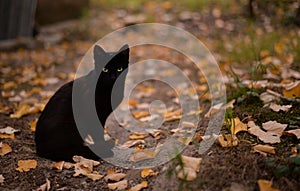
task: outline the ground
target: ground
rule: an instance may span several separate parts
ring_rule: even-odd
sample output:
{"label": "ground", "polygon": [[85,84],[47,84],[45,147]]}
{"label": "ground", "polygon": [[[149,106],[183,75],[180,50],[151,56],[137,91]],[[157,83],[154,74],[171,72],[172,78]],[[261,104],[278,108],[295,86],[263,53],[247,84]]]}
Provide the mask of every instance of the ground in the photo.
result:
{"label": "ground", "polygon": [[[300,111],[299,90],[289,96],[283,84],[299,82],[300,61],[299,48],[299,28],[291,23],[285,23],[273,15],[264,14],[257,8],[256,20],[250,20],[247,14],[246,4],[240,2],[202,5],[194,8],[192,3],[181,5],[172,1],[162,2],[153,2],[135,1],[143,4],[122,4],[115,6],[101,2],[94,3],[90,11],[80,19],[42,28],[33,47],[0,52],[1,64],[0,129],[9,126],[17,130],[13,138],[0,137],[0,142],[8,144],[13,151],[0,157],[0,174],[5,178],[2,184],[0,178],[0,190],[35,190],[49,179],[52,190],[108,190],[107,182],[103,179],[94,181],[82,175],[74,178],[74,169],[65,169],[60,172],[50,167],[54,162],[37,156],[35,152],[34,134],[30,124],[40,116],[40,109],[18,118],[12,117],[20,105],[25,104],[39,108],[63,84],[73,79],[77,68],[83,56],[94,43],[104,35],[122,27],[144,22],[160,22],[180,27],[192,33],[206,45],[218,62],[226,83],[227,101],[235,100],[233,107],[227,107],[225,121],[219,134],[231,134],[229,120],[238,117],[244,124],[253,120],[258,127],[269,121],[276,121],[282,124],[287,124],[285,131],[299,129],[300,125]],[[192,141],[187,143],[187,147],[174,160],[151,168],[159,175],[141,178],[141,169],[128,169],[103,161],[93,169],[103,175],[112,169],[125,173],[128,181],[128,189],[144,181],[148,181],[148,187],[142,190],[261,190],[257,181],[262,179],[274,182],[272,187],[281,190],[298,190],[300,186],[299,175],[299,148],[299,138],[289,133],[283,133],[279,143],[269,144],[275,147],[275,154],[263,154],[254,151],[253,146],[265,143],[256,136],[246,131],[236,133],[239,145],[232,147],[221,147],[217,140],[209,150],[202,154],[198,154],[198,147],[208,125],[209,118],[205,117],[211,107],[210,98],[205,79],[201,73],[197,73],[195,67],[188,58],[167,48],[150,45],[132,48],[130,55],[131,64],[146,58],[153,58],[167,60],[179,67],[193,81],[199,96],[200,112],[196,113],[201,118]],[[176,100],[176,93],[166,84],[153,80],[140,83],[129,98],[135,102],[130,104],[132,113],[140,114],[142,103],[150,103],[155,100],[160,100],[165,103],[169,113],[180,108]],[[175,170],[176,165],[180,164],[182,155],[202,158],[200,170],[193,181],[178,180]],[[113,114],[107,122],[108,134],[122,144],[127,141],[132,129],[118,124]],[[145,148],[155,145],[169,136],[179,123],[176,119],[162,124],[159,130],[164,130],[159,140],[156,136],[145,137]],[[262,101],[261,95],[271,89],[274,103],[281,105],[291,105],[290,110],[275,112]],[[17,172],[18,160],[35,159],[38,165],[27,172]],[[172,70],[157,71],[157,76],[175,75]],[[133,31],[130,35],[134,39],[137,34]],[[291,162],[292,155],[296,155],[295,162]],[[251,80],[250,84],[245,80]]]}

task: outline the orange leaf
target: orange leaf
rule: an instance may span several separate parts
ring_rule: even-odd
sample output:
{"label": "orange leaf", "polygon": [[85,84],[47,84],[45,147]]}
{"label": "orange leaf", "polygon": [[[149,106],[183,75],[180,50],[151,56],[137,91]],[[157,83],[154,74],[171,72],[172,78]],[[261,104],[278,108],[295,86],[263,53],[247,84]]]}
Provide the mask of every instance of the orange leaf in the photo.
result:
{"label": "orange leaf", "polygon": [[0,142],[0,156],[3,156],[13,151],[12,150],[12,149],[8,144]]}
{"label": "orange leaf", "polygon": [[283,91],[283,93],[284,97],[289,98],[300,97],[300,81],[297,81],[291,84],[288,84]]}
{"label": "orange leaf", "polygon": [[261,179],[257,181],[259,182],[258,183],[260,191],[279,191],[279,189],[276,189],[272,188],[272,181],[270,181]]}
{"label": "orange leaf", "polygon": [[19,160],[18,163],[18,168],[16,168],[17,171],[22,172],[27,172],[31,169],[35,169],[37,165],[37,161],[35,160]]}
{"label": "orange leaf", "polygon": [[149,176],[157,176],[158,174],[158,172],[154,172],[151,168],[146,168],[142,170],[141,173],[141,177],[144,178],[148,177]]}

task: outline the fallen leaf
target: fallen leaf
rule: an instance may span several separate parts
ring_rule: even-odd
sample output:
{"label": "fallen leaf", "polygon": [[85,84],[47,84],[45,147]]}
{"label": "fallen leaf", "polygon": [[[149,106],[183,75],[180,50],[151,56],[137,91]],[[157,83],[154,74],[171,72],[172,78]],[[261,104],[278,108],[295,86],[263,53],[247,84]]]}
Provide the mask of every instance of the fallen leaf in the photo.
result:
{"label": "fallen leaf", "polygon": [[4,183],[5,177],[4,179],[3,175],[0,175],[0,184]]}
{"label": "fallen leaf", "polygon": [[184,128],[196,128],[196,125],[195,124],[191,122],[184,121],[181,123],[181,127]]}
{"label": "fallen leaf", "polygon": [[151,168],[146,168],[142,170],[141,173],[141,177],[144,178],[148,177],[149,176],[157,176],[158,174],[158,172],[154,172]]}
{"label": "fallen leaf", "polygon": [[132,140],[143,139],[149,137],[149,134],[147,133],[139,132],[135,132],[131,134],[130,134],[128,138]]}
{"label": "fallen leaf", "polygon": [[100,163],[99,161],[91,160],[92,159],[87,159],[81,156],[73,156],[73,161],[77,163],[83,164],[85,166],[93,166],[91,167],[99,165]]}
{"label": "fallen leaf", "polygon": [[59,173],[60,172],[64,169],[63,168],[65,161],[60,161],[58,162],[57,162],[52,165],[51,166],[52,169],[57,169]]}
{"label": "fallen leaf", "polygon": [[268,152],[270,154],[275,154],[275,147],[268,145],[263,145],[259,144],[257,145],[256,145],[253,147],[254,151],[258,152],[265,156],[267,156]]}
{"label": "fallen leaf", "polygon": [[239,132],[243,131],[247,131],[247,125],[240,121],[241,120],[237,117],[233,119],[231,119],[231,133],[233,134],[237,134]]}
{"label": "fallen leaf", "polygon": [[222,135],[219,135],[218,140],[219,144],[223,147],[232,147],[237,146],[239,141],[237,137],[235,136],[237,135],[231,134],[226,134]]}
{"label": "fallen leaf", "polygon": [[119,171],[115,169],[110,169],[108,170],[107,171],[107,175],[117,173]]}
{"label": "fallen leaf", "polygon": [[108,183],[108,188],[112,190],[122,190],[126,188],[127,188],[128,184],[128,181],[127,180],[123,180],[115,183]]}
{"label": "fallen leaf", "polygon": [[174,116],[181,116],[182,110],[180,109],[179,109],[172,111],[167,111],[169,112],[165,113],[164,117],[166,118],[170,118]]}
{"label": "fallen leaf", "polygon": [[262,124],[263,130],[264,128],[267,132],[268,133],[277,134],[275,135],[281,136],[283,131],[284,131],[287,126],[287,124],[282,124],[275,121],[269,121]]}
{"label": "fallen leaf", "polygon": [[186,145],[188,145],[192,142],[193,138],[192,136],[188,137],[180,136],[178,137],[178,141]]}
{"label": "fallen leaf", "polygon": [[279,143],[280,141],[280,135],[276,134],[269,133],[264,131],[252,121],[249,121],[247,125],[248,125],[249,129],[248,130],[249,133],[256,136],[262,141],[266,143],[271,143],[271,144],[275,143]]}
{"label": "fallen leaf", "polygon": [[49,191],[51,187],[50,181],[46,178],[46,183],[40,186],[40,187],[33,191]]}
{"label": "fallen leaf", "polygon": [[0,142],[0,156],[3,156],[13,151],[12,150],[12,149],[8,144]]}
{"label": "fallen leaf", "polygon": [[150,113],[146,111],[136,111],[132,113],[134,117],[134,118],[139,119],[145,117],[150,116]]}
{"label": "fallen leaf", "polygon": [[272,181],[270,181],[261,179],[257,181],[259,182],[258,183],[260,191],[279,191],[279,189],[276,189],[272,188]]}
{"label": "fallen leaf", "polygon": [[274,103],[271,103],[269,107],[271,109],[276,112],[279,112],[281,110],[285,112],[289,111],[289,109],[293,106],[291,105],[278,105]]}
{"label": "fallen leaf", "polygon": [[36,160],[32,160],[28,159],[30,160],[19,160],[18,163],[18,168],[16,168],[17,171],[22,172],[27,172],[31,169],[35,169],[37,165],[37,161]]}
{"label": "fallen leaf", "polygon": [[201,165],[202,158],[198,158],[192,157],[181,155],[181,159],[184,166],[187,167],[191,168],[192,169],[197,172],[199,172],[200,168],[200,163]]}
{"label": "fallen leaf", "polygon": [[0,129],[0,133],[5,134],[14,134],[15,132],[19,132],[19,130],[17,130],[9,126],[8,126],[5,128]]}
{"label": "fallen leaf", "polygon": [[9,139],[7,138],[11,139],[14,139],[14,134],[4,134],[0,133],[0,138],[3,139]]}
{"label": "fallen leaf", "polygon": [[172,116],[167,118],[166,119],[165,117],[164,122],[170,122],[174,121],[179,120],[183,117],[181,116]]}
{"label": "fallen leaf", "polygon": [[128,191],[139,191],[143,189],[143,188],[147,188],[148,186],[148,185],[147,181],[142,181],[141,183],[134,186],[129,189]]}
{"label": "fallen leaf", "polygon": [[145,141],[143,140],[130,140],[126,142],[120,147],[127,148],[129,148],[138,144],[145,144]]}
{"label": "fallen leaf", "polygon": [[129,100],[131,99],[127,100],[127,104],[134,107],[137,107],[138,103],[137,101],[133,100]]}
{"label": "fallen leaf", "polygon": [[285,131],[286,133],[294,135],[298,138],[296,139],[300,139],[300,129],[295,129],[293,130]]}
{"label": "fallen leaf", "polygon": [[10,81],[8,82],[7,82],[2,85],[2,89],[5,90],[15,89],[17,86],[17,85],[14,81]]}
{"label": "fallen leaf", "polygon": [[38,118],[34,119],[34,120],[30,122],[30,130],[31,132],[35,132],[36,128],[36,123],[37,125]]}
{"label": "fallen leaf", "polygon": [[268,92],[262,92],[264,93],[260,94],[260,97],[259,95],[261,102],[262,100],[264,104],[267,104],[273,101],[279,101],[279,97],[272,94]]}
{"label": "fallen leaf", "polygon": [[290,84],[289,84],[286,86],[285,87],[283,91],[283,93],[284,97],[289,98],[300,97],[300,81],[295,81],[297,82],[294,82]]}
{"label": "fallen leaf", "polygon": [[195,179],[196,179],[197,176],[196,171],[195,171],[191,168],[187,167],[183,167],[182,169],[182,167],[178,165],[175,169],[178,178],[186,181],[191,181]]}
{"label": "fallen leaf", "polygon": [[102,176],[104,175],[98,174],[100,173],[93,171],[95,172],[91,173],[85,174],[85,176],[93,180],[94,181],[99,180],[104,177]]}
{"label": "fallen leaf", "polygon": [[9,116],[12,118],[21,118],[21,117],[26,115],[33,114],[43,111],[43,110],[45,106],[44,104],[35,104],[35,105],[31,107],[27,104],[22,104],[18,106],[16,111],[14,112],[16,113],[14,113]]}
{"label": "fallen leaf", "polygon": [[117,182],[125,178],[126,174],[122,173],[111,173],[113,174],[108,174],[108,175],[104,177],[104,179],[106,182],[111,181]]}
{"label": "fallen leaf", "polygon": [[217,104],[211,107],[208,112],[204,115],[205,118],[209,118],[214,114],[221,110],[222,106],[223,108],[223,103],[218,103],[220,104]]}
{"label": "fallen leaf", "polygon": [[155,151],[143,150],[138,150],[136,151],[135,151],[133,155],[130,157],[130,161],[136,162],[148,159],[155,158],[157,153]]}

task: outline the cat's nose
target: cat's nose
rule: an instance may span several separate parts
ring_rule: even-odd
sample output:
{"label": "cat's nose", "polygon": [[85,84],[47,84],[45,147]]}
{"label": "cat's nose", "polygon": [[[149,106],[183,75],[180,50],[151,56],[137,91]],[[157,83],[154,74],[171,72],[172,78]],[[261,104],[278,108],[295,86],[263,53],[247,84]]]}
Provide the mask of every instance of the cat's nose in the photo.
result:
{"label": "cat's nose", "polygon": [[111,79],[115,80],[117,76],[115,75],[117,74],[111,74],[110,78],[111,76]]}

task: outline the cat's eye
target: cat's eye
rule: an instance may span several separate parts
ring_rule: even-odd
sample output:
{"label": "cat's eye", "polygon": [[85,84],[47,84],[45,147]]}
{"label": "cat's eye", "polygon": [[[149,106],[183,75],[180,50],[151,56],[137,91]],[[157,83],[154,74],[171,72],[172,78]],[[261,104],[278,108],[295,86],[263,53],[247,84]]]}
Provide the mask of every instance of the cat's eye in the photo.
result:
{"label": "cat's eye", "polygon": [[121,67],[116,70],[119,72],[123,71],[123,68]]}
{"label": "cat's eye", "polygon": [[107,68],[103,68],[102,71],[106,73],[107,71],[108,73],[108,69]]}

